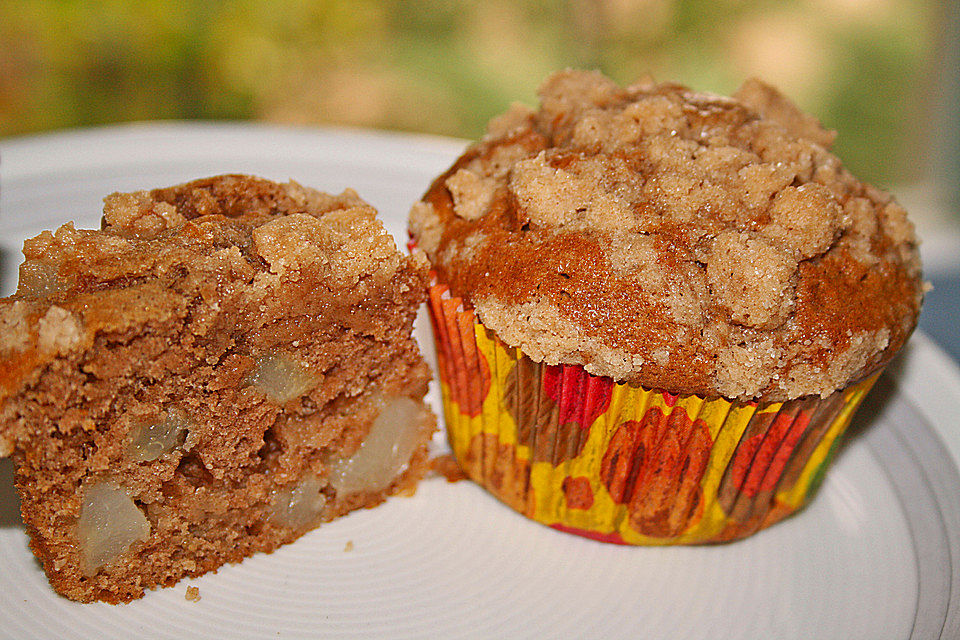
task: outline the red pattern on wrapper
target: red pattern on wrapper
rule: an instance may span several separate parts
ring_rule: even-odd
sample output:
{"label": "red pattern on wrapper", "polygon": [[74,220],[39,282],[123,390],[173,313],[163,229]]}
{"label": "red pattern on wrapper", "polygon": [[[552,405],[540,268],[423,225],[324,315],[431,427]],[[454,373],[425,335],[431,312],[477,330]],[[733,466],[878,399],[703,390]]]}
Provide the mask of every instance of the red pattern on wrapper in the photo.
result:
{"label": "red pattern on wrapper", "polygon": [[[442,342],[449,348],[438,349],[438,359],[441,370],[441,375],[450,386],[451,399],[458,404],[459,410],[465,414],[472,417],[479,415],[484,399],[489,392],[491,383],[488,363],[482,354],[478,351],[473,337],[474,315],[472,311],[464,311],[460,300],[449,298],[448,294],[433,287],[430,293],[431,308],[440,309],[440,318],[432,317],[434,329],[441,337]],[[481,375],[469,375],[468,372],[477,372]]]}
{"label": "red pattern on wrapper", "polygon": [[696,522],[702,513],[703,501],[700,483],[708,465],[712,443],[707,425],[699,420],[690,420],[683,409],[678,408],[666,415],[659,407],[651,407],[644,415],[642,421],[628,421],[618,427],[603,458],[600,475],[615,502],[628,505],[631,525],[643,534],[659,538],[676,536]]}
{"label": "red pattern on wrapper", "polygon": [[548,526],[559,531],[576,535],[586,538],[601,542],[623,545],[628,544],[619,533],[615,532],[611,533],[601,533],[589,530],[569,526],[559,523],[553,523]]}
{"label": "red pattern on wrapper", "polygon": [[588,478],[581,476],[575,477],[568,477],[563,480],[562,487],[567,505],[570,509],[589,509],[594,504],[594,495]]}
{"label": "red pattern on wrapper", "polygon": [[429,298],[450,444],[465,474],[517,511],[555,529],[600,541],[621,544],[666,544],[716,542],[744,537],[787,516],[805,504],[853,411],[876,376],[826,398],[804,398],[780,404],[732,401],[673,395],[663,390],[633,387],[589,374],[581,366],[537,364],[484,328],[444,285],[431,286]]}
{"label": "red pattern on wrapper", "polygon": [[579,455],[589,435],[589,427],[609,406],[612,384],[588,375],[581,367],[539,365],[521,357],[510,370],[501,393],[502,404],[511,416],[517,428],[517,440],[519,444],[530,448],[532,461],[545,461],[557,466]]}
{"label": "red pattern on wrapper", "polygon": [[766,431],[745,439],[738,448],[734,457],[732,479],[737,488],[748,496],[753,497],[762,491],[770,491],[774,489],[794,449],[800,440],[809,423],[809,415],[801,410],[796,417],[787,413],[778,413]]}
{"label": "red pattern on wrapper", "polygon": [[543,387],[548,397],[556,401],[559,407],[559,423],[564,424],[577,424],[582,430],[589,430],[590,425],[608,408],[614,383],[612,379],[587,374],[582,367],[567,365],[543,366]]}
{"label": "red pattern on wrapper", "polygon": [[663,391],[661,394],[665,404],[669,407],[673,407],[680,396],[666,391]]}

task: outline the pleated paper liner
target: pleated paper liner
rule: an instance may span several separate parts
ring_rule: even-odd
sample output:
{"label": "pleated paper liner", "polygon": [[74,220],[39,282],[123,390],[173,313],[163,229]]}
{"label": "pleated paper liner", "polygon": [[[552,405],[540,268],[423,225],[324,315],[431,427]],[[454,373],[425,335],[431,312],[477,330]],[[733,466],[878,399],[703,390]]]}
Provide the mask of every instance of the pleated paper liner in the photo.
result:
{"label": "pleated paper liner", "polygon": [[466,474],[515,510],[550,527],[599,540],[624,544],[685,544],[738,540],[774,523],[802,507],[817,488],[842,432],[878,374],[825,398],[809,397],[782,403],[754,403],[671,395],[664,391],[614,383],[611,379],[588,374],[579,366],[537,364],[487,331],[444,285],[434,285],[429,291],[429,306],[435,335],[446,422],[452,451]]}

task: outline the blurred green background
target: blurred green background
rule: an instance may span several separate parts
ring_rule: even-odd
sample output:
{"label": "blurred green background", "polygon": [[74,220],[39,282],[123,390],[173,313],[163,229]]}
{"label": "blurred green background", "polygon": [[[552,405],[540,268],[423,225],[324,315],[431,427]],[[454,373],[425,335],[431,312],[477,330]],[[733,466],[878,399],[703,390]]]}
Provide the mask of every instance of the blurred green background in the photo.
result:
{"label": "blurred green background", "polygon": [[732,92],[746,76],[757,75],[779,86],[801,106],[841,133],[835,149],[855,174],[884,186],[917,180],[933,161],[929,149],[936,133],[938,54],[946,35],[941,27],[946,4],[922,0],[801,0],[779,1],[723,0],[437,1],[361,0],[353,2],[314,0],[235,1],[78,1],[0,0],[0,138],[71,127],[150,119],[228,119],[300,124],[342,124],[475,138],[487,120],[515,100],[535,104],[535,88],[550,71],[567,66],[599,69],[624,84],[649,71],[657,79],[678,80],[700,90]]}

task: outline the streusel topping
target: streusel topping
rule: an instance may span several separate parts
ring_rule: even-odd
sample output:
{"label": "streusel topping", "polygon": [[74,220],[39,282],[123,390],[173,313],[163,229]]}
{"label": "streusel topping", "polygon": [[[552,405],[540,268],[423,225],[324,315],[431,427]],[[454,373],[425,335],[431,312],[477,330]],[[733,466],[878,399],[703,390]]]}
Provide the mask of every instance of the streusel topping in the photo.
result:
{"label": "streusel topping", "polygon": [[[399,271],[413,266],[411,282],[400,287],[406,290],[422,287],[426,272],[422,254],[402,258],[393,240],[375,217],[375,210],[350,189],[333,196],[291,182],[283,184],[244,175],[226,175],[153,191],[114,194],[105,198],[102,230],[75,229],[72,222],[25,241],[19,286],[9,303],[0,307],[0,356],[15,364],[0,373],[0,400],[15,390],[24,373],[53,358],[89,348],[98,333],[122,330],[173,315],[184,316],[209,313],[211,326],[217,322],[222,309],[187,309],[185,301],[197,294],[211,298],[218,289],[245,310],[238,314],[251,332],[295,312],[308,312],[315,307],[352,313],[353,306],[373,293],[389,297],[402,295],[391,282]],[[274,294],[279,289],[294,290],[302,287],[300,294],[279,305]],[[7,449],[0,441],[0,456]]]}
{"label": "streusel topping", "polygon": [[486,137],[469,148],[412,209],[409,229],[444,281],[473,308],[486,326],[539,362],[581,364],[592,373],[677,392],[745,399],[783,400],[812,394],[827,395],[880,366],[900,348],[915,325],[923,294],[916,239],[905,212],[890,196],[854,178],[828,150],[835,136],[772,88],[756,80],[747,81],[732,98],[694,92],[680,85],[643,81],[623,89],[597,72],[565,71],[553,75],[541,86],[539,111],[516,105],[491,123]]}

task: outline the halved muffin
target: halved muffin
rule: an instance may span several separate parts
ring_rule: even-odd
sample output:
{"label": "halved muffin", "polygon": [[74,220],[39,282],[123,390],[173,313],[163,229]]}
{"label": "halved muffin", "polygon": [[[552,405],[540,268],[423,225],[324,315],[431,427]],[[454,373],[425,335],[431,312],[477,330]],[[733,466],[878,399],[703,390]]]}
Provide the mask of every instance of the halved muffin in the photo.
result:
{"label": "halved muffin", "polygon": [[423,301],[427,271],[422,259],[401,255],[369,206],[350,190],[336,197],[294,184],[229,174],[164,189],[108,196],[101,230],[77,230],[70,224],[27,241],[18,292],[0,303],[0,454],[13,456],[23,516],[34,549],[56,591],[75,600],[125,601],[141,596],[146,588],[170,584],[292,541],[320,523],[414,487],[426,468],[427,444],[436,422],[423,402],[429,374],[411,334],[417,307]]}

